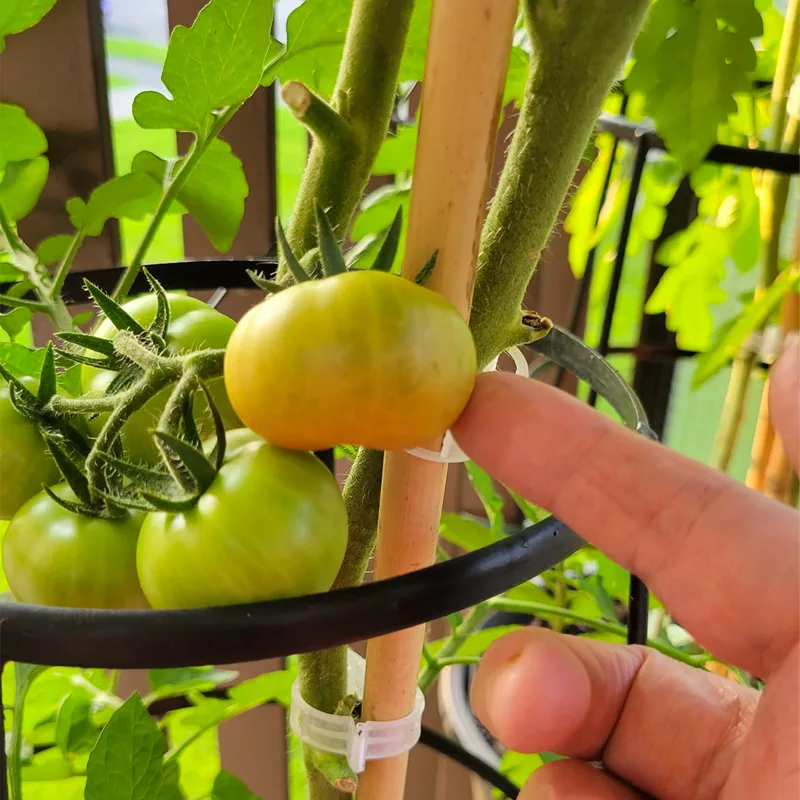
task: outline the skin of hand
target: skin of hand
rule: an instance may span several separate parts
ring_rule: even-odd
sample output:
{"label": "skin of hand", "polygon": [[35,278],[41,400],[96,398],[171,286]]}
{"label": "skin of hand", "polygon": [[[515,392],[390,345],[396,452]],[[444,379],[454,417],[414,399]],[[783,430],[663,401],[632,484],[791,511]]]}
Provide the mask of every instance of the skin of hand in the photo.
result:
{"label": "skin of hand", "polygon": [[[477,464],[514,491],[550,511],[617,562],[641,577],[682,626],[716,656],[765,680],[763,692],[673,660],[649,648],[582,639],[539,628],[521,629],[501,637],[484,654],[473,684],[471,702],[478,718],[504,746],[525,753],[548,751],[569,757],[537,768],[520,794],[521,800],[620,800],[648,796],[666,800],[796,800],[800,795],[800,514],[732,479],[630,431],[564,393],[539,382],[504,373],[480,374],[470,402],[452,432],[461,447]],[[800,461],[800,342],[785,350],[771,370],[770,408],[775,427],[796,470]]]}

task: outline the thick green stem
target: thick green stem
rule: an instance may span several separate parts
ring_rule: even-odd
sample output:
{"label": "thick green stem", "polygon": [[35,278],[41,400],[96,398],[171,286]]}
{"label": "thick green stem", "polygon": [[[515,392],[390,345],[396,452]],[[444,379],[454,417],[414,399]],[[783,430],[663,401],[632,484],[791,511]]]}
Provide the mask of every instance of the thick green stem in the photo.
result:
{"label": "thick green stem", "polygon": [[477,628],[490,611],[490,606],[486,603],[482,603],[475,606],[461,623],[445,641],[436,656],[433,663],[428,663],[421,673],[418,683],[420,689],[424,692],[432,685],[443,668],[453,663],[461,663],[452,659],[468,636]]}
{"label": "thick green stem", "polygon": [[[330,114],[325,117],[329,125],[313,125],[313,119],[307,120],[314,140],[299,190],[288,234],[289,244],[300,257],[316,245],[314,206],[317,201],[327,210],[333,228],[343,234],[355,210],[370,176],[371,169],[387,130],[394,102],[399,71],[415,0],[354,0],[341,64],[330,108],[337,114],[343,124],[333,124]],[[286,267],[282,264],[278,273],[279,280],[286,280]]]}
{"label": "thick green stem", "polygon": [[505,167],[483,231],[470,323],[475,339],[481,368],[520,336],[520,308],[531,277],[561,209],[603,103],[650,6],[647,0],[597,0],[590,5],[572,0],[553,5],[524,0],[524,12],[535,55]]}
{"label": "thick green stem", "polygon": [[[627,628],[623,625],[587,616],[569,609],[559,608],[547,604],[509,599],[500,597],[486,602],[491,609],[515,613],[522,613],[545,618],[558,617],[577,623],[583,624],[593,628],[598,631],[609,633],[624,639],[627,634]],[[649,639],[647,645],[672,658],[695,667],[700,667],[711,659],[711,655],[703,654],[695,655],[680,650],[659,640]]]}

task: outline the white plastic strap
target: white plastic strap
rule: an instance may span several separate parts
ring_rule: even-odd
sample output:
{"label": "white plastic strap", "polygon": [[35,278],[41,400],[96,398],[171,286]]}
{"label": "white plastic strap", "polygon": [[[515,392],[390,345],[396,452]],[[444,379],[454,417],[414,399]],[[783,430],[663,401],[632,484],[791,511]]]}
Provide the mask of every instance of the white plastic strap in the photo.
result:
{"label": "white plastic strap", "polygon": [[[405,451],[409,454],[425,460],[441,463],[462,463],[468,461],[468,457],[458,445],[451,432],[447,431],[443,439],[442,447],[438,452],[422,448],[412,448]],[[514,360],[516,375],[529,376],[529,364],[518,347],[514,346],[504,351]],[[497,369],[500,356],[499,355],[486,366],[483,372],[491,372]]]}
{"label": "white plastic strap", "polygon": [[352,770],[357,774],[363,773],[367,761],[395,756],[410,751],[420,738],[422,716],[425,704],[423,693],[418,688],[414,710],[406,717],[392,721],[380,721],[356,722],[351,716],[324,713],[312,707],[302,697],[299,684],[296,680],[292,687],[292,702],[290,714],[290,724],[293,731],[301,741],[323,752],[345,755]]}

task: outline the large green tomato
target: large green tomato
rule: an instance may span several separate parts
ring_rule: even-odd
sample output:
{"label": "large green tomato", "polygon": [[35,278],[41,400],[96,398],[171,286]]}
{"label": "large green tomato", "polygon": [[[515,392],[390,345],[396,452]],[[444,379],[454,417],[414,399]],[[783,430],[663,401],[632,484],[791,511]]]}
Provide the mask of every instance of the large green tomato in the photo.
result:
{"label": "large green tomato", "polygon": [[347,542],[347,518],[343,500],[335,478],[312,453],[282,450],[265,442],[255,441],[239,446],[194,508],[184,513],[151,512],[147,515],[140,533],[137,555],[139,578],[145,595],[153,608],[183,608],[217,606],[269,600],[329,590],[342,563]]}
{"label": "large green tomato", "polygon": [[[0,520],[10,520],[21,506],[35,494],[40,492],[43,484],[50,485],[62,479],[45,443],[32,422],[21,415],[14,407],[10,398],[8,385],[0,378]],[[37,390],[37,381],[26,378],[21,380],[33,391]]]}
{"label": "large green tomato", "polygon": [[[172,313],[166,341],[171,352],[178,353],[202,349],[221,349],[225,347],[235,327],[236,322],[196,298],[175,293],[167,293]],[[132,460],[153,463],[159,458],[150,431],[155,428],[172,389],[167,387],[131,416],[123,428],[121,436],[126,455]],[[238,428],[241,423],[230,405],[222,377],[209,381],[208,386],[226,428]],[[138,296],[122,306],[134,319],[144,326],[149,325],[155,317],[158,301],[154,294]],[[92,396],[102,396],[116,373],[83,365],[82,370],[82,382],[85,393]],[[206,436],[214,430],[205,398],[198,394],[195,400],[195,411],[200,424],[200,434]],[[113,339],[118,330],[107,320],[103,320],[95,333],[99,337]],[[93,436],[97,435],[107,417],[104,413],[90,421],[90,430]]]}
{"label": "large green tomato", "polygon": [[225,382],[232,405],[245,425],[275,445],[298,450],[320,450],[340,444],[362,445],[381,450],[397,450],[432,444],[459,416],[471,395],[476,373],[476,352],[470,329],[455,307],[441,295],[401,277],[386,272],[357,270],[322,279],[299,283],[269,297],[248,311],[236,327],[225,352]]}
{"label": "large green tomato", "polygon": [[[136,570],[136,544],[143,516],[140,511],[115,520],[87,517],[68,511],[42,491],[24,504],[9,524],[2,543],[3,569],[14,597],[20,602],[63,607],[110,609],[127,609],[148,608],[140,587]],[[58,484],[53,489],[61,498],[75,499],[66,484]]]}

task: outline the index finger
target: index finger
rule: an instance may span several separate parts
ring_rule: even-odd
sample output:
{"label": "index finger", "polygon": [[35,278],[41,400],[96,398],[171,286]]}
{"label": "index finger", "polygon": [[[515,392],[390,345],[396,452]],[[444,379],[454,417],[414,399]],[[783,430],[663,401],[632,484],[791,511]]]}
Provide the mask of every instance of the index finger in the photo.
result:
{"label": "index finger", "polygon": [[800,584],[800,515],[793,509],[768,499],[728,477],[630,431],[563,392],[536,381],[506,373],[479,374],[471,400],[452,431],[459,445],[477,464],[514,491],[551,512],[623,566],[642,577],[681,625],[718,657],[765,677],[798,640],[800,617],[796,601]]}

